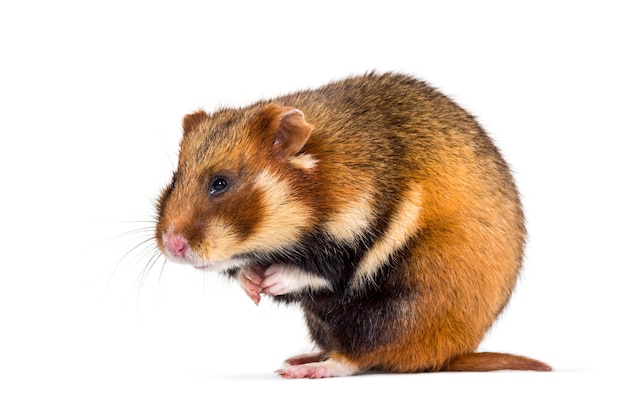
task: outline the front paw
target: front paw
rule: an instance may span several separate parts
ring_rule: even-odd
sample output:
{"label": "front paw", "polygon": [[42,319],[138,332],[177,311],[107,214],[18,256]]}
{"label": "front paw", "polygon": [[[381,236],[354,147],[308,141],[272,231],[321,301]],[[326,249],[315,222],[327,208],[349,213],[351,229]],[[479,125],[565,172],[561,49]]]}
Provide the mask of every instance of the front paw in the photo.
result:
{"label": "front paw", "polygon": [[260,301],[261,285],[263,281],[263,270],[255,268],[248,267],[241,270],[238,275],[237,279],[240,285],[248,296],[257,306]]}
{"label": "front paw", "polygon": [[290,274],[287,267],[275,264],[266,269],[261,283],[260,284],[260,292],[268,295],[275,296],[284,295],[299,290],[300,288],[292,274]]}

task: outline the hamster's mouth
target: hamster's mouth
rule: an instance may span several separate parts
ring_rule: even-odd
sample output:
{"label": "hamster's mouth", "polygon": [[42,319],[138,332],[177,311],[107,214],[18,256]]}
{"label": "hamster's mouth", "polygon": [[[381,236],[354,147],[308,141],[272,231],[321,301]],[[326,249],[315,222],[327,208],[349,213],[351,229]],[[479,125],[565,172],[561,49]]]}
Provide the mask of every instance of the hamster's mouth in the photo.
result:
{"label": "hamster's mouth", "polygon": [[201,262],[197,264],[193,264],[194,268],[199,270],[219,272],[226,271],[230,269],[243,266],[247,264],[247,260],[232,259],[225,260],[210,262]]}
{"label": "hamster's mouth", "polygon": [[217,269],[215,269],[221,265],[222,264],[216,263],[205,263],[207,264],[202,263],[204,264],[193,265],[194,268],[198,270],[213,271],[217,271]]}

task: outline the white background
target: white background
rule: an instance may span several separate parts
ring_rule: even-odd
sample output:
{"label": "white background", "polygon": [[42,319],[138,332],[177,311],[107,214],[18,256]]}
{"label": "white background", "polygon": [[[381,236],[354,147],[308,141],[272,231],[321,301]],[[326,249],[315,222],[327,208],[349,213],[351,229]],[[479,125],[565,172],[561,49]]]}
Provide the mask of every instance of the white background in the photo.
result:
{"label": "white background", "polygon": [[[429,409],[433,408],[494,409],[624,409],[624,229],[624,119],[625,115],[624,12],[617,1],[433,2],[330,2],[314,1],[129,2],[7,1],[0,4],[0,212],[0,409],[157,410],[235,409],[240,405],[260,409]],[[147,272],[154,250],[149,242],[132,249],[150,236],[153,201],[173,172],[183,116],[196,109],[243,104],[372,69],[402,71],[426,79],[474,113],[495,139],[514,170],[525,203],[530,234],[524,275],[507,309],[486,338],[481,349],[518,353],[544,360],[556,368],[553,373],[504,372],[366,376],[318,381],[285,381],[272,373],[285,357],[311,349],[298,311],[264,301],[256,308],[234,285],[217,276],[159,261]]]}

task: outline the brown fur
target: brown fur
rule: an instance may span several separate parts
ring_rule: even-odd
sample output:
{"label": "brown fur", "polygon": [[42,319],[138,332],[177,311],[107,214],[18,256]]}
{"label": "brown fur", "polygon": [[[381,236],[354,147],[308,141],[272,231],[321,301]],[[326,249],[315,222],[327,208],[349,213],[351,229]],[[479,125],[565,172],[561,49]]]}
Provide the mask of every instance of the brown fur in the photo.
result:
{"label": "brown fur", "polygon": [[[321,89],[296,93],[240,109],[226,109],[210,114],[201,111],[185,117],[179,162],[173,184],[162,193],[158,208],[157,243],[167,255],[164,239],[176,233],[186,239],[193,253],[182,262],[199,265],[238,260],[226,272],[275,264],[294,266],[327,280],[331,287],[275,297],[281,301],[301,303],[314,340],[329,358],[367,370],[406,372],[448,370],[549,369],[538,361],[505,354],[473,354],[483,337],[507,302],[520,271],[526,234],[522,209],[512,176],[494,144],[472,117],[446,97],[421,81],[397,74],[370,74],[333,83]],[[207,195],[208,186],[218,175],[228,180],[228,191],[218,196]]]}

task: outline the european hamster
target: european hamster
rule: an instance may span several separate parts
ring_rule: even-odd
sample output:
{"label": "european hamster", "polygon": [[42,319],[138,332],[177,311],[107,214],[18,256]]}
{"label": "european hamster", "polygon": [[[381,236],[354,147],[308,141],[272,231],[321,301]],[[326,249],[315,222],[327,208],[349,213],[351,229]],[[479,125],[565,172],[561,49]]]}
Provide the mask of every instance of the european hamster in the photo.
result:
{"label": "european hamster", "polygon": [[158,200],[155,238],[162,253],[170,260],[236,277],[250,298],[258,304],[262,293],[282,302],[300,304],[318,353],[291,358],[278,373],[287,378],[346,376],[366,372],[483,371],[509,369],[548,371],[550,367],[536,360],[508,354],[474,352],[509,299],[522,264],[526,230],[519,195],[508,167],[490,138],[472,116],[440,92],[420,80],[398,73],[369,73],[239,108],[224,108],[211,113],[201,111],[185,116],[177,170]]}

